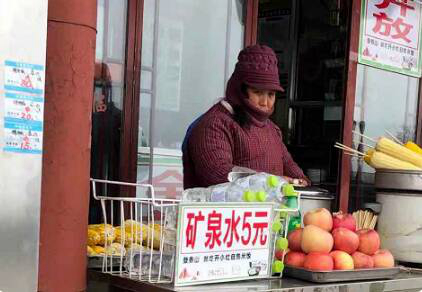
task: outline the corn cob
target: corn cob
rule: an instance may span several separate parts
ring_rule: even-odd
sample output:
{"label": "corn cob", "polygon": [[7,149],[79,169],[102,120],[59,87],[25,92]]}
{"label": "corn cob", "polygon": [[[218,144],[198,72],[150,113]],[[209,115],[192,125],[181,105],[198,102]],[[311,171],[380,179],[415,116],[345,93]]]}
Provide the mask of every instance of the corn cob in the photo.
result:
{"label": "corn cob", "polygon": [[96,254],[104,254],[105,250],[103,246],[93,246],[92,248]]}
{"label": "corn cob", "polygon": [[92,247],[91,246],[87,246],[87,255],[90,256],[95,256],[96,254],[96,253]]}
{"label": "corn cob", "polygon": [[421,154],[422,156],[422,149],[416,144],[411,141],[408,141],[404,146],[409,149],[415,152],[416,153]]}
{"label": "corn cob", "polygon": [[142,241],[146,240],[148,234],[148,229],[146,225],[140,222],[138,222],[134,220],[126,220],[124,223],[125,228],[126,232],[131,233],[134,237],[135,241],[138,243],[142,243]]}
{"label": "corn cob", "polygon": [[376,146],[376,150],[380,151],[386,154],[403,161],[416,165],[419,169],[422,168],[422,156],[395,142],[391,140],[384,137],[381,137],[378,141]]}
{"label": "corn cob", "polygon": [[87,244],[90,245],[94,246],[98,244],[100,242],[101,238],[100,234],[96,231],[92,229],[88,229],[87,232]]}
{"label": "corn cob", "polygon": [[369,166],[370,166],[374,168],[375,168],[372,163],[371,160],[372,156],[375,151],[374,149],[370,149],[365,153],[364,160]]}
{"label": "corn cob", "polygon": [[128,246],[133,242],[135,241],[135,238],[132,233],[128,232],[124,228],[122,233],[121,227],[116,227],[115,230],[115,237],[114,242],[118,243],[122,243],[126,246]]}
{"label": "corn cob", "polygon": [[374,151],[371,156],[371,163],[375,169],[386,169],[407,170],[422,170],[422,168],[420,168],[408,162],[398,159],[379,151]]}

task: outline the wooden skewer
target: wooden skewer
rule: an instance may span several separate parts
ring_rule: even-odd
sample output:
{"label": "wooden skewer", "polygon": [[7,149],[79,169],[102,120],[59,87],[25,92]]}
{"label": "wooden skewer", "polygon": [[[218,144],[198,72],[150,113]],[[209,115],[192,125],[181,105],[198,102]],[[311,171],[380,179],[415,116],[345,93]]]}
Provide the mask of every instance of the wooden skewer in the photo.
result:
{"label": "wooden skewer", "polygon": [[365,229],[365,224],[367,216],[367,212],[365,211],[363,211],[362,227],[362,229]]}
{"label": "wooden skewer", "polygon": [[384,131],[396,142],[401,145],[404,145],[401,141],[390,132],[387,130]]}
{"label": "wooden skewer", "polygon": [[372,138],[367,136],[355,131],[352,131],[353,133],[363,137],[375,143],[377,143],[377,142],[376,140]]}
{"label": "wooden skewer", "polygon": [[334,146],[336,148],[338,148],[342,150],[354,153],[359,154],[363,156],[367,155],[364,153],[349,147],[344,145],[337,142],[336,143]]}
{"label": "wooden skewer", "polygon": [[370,225],[372,221],[373,216],[372,212],[368,212],[367,210],[367,215],[365,221],[365,229],[369,229],[370,227]]}
{"label": "wooden skewer", "polygon": [[374,149],[375,147],[376,146],[372,146],[368,144],[362,143],[357,143],[363,145],[369,148]]}
{"label": "wooden skewer", "polygon": [[349,151],[344,150],[344,152],[342,152],[346,155],[347,155],[361,159],[362,157],[362,156],[355,153],[347,152]]}
{"label": "wooden skewer", "polygon": [[350,151],[351,152],[359,152],[359,151],[355,149],[345,145],[338,142],[337,141],[335,145],[336,145]]}
{"label": "wooden skewer", "polygon": [[355,149],[345,145],[338,142],[336,142],[335,145],[342,147],[346,149],[355,150]]}
{"label": "wooden skewer", "polygon": [[377,217],[379,216],[375,215],[374,216],[372,219],[371,226],[370,228],[373,229],[375,228],[377,221]]}

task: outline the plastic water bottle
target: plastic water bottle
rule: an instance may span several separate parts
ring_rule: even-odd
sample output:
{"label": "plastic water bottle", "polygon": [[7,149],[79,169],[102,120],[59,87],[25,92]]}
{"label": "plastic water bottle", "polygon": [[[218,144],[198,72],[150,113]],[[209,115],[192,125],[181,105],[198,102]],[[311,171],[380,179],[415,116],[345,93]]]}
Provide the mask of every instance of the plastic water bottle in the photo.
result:
{"label": "plastic water bottle", "polygon": [[249,187],[254,191],[266,190],[268,187],[267,183],[268,177],[271,175],[264,173],[258,173],[249,177]]}
{"label": "plastic water bottle", "polygon": [[232,183],[228,188],[226,194],[225,201],[228,202],[244,202],[245,200],[245,194],[246,190],[244,189],[239,185],[235,183]]}
{"label": "plastic water bottle", "polygon": [[294,190],[287,180],[282,177],[269,174],[265,173],[259,173],[252,176],[249,179],[250,188],[257,192],[257,200],[261,202],[267,201],[274,202],[281,202],[283,197],[286,192],[289,193],[294,192]]}
{"label": "plastic water bottle", "polygon": [[226,200],[226,194],[228,189],[231,184],[232,183],[222,183],[224,184],[220,184],[210,187],[210,197],[209,201],[214,202],[225,202]]}
{"label": "plastic water bottle", "polygon": [[208,188],[194,188],[183,191],[182,197],[182,201],[191,202],[205,202],[209,201],[210,197],[210,189]]}

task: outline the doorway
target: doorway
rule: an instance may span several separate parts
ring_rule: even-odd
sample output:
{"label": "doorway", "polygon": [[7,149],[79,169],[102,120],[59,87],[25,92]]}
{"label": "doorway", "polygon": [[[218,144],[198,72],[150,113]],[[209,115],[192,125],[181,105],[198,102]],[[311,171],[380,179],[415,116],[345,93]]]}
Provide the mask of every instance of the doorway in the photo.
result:
{"label": "doorway", "polygon": [[285,143],[295,160],[311,180],[314,185],[336,192],[339,175],[339,153],[333,146],[336,141],[341,141],[342,121],[346,79],[350,6],[346,0],[259,0],[257,42],[270,46],[278,55],[280,82],[287,91],[277,96],[276,108],[272,118],[282,131]]}

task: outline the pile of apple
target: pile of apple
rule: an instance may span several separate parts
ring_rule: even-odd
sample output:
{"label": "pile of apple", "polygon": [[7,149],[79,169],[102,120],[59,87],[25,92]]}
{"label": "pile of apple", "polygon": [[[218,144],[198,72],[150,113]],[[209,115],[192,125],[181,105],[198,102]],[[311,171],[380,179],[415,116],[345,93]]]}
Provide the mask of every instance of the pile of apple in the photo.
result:
{"label": "pile of apple", "polygon": [[290,266],[301,267],[309,270],[316,271],[346,270],[359,269],[382,268],[389,268],[394,267],[394,259],[392,255],[388,250],[380,249],[380,237],[376,231],[367,229],[356,231],[356,223],[355,219],[351,214],[335,213],[332,215],[327,209],[321,208],[306,213],[304,217],[304,228],[297,229],[289,233],[288,238],[288,243],[289,251],[285,257],[285,264]]}

